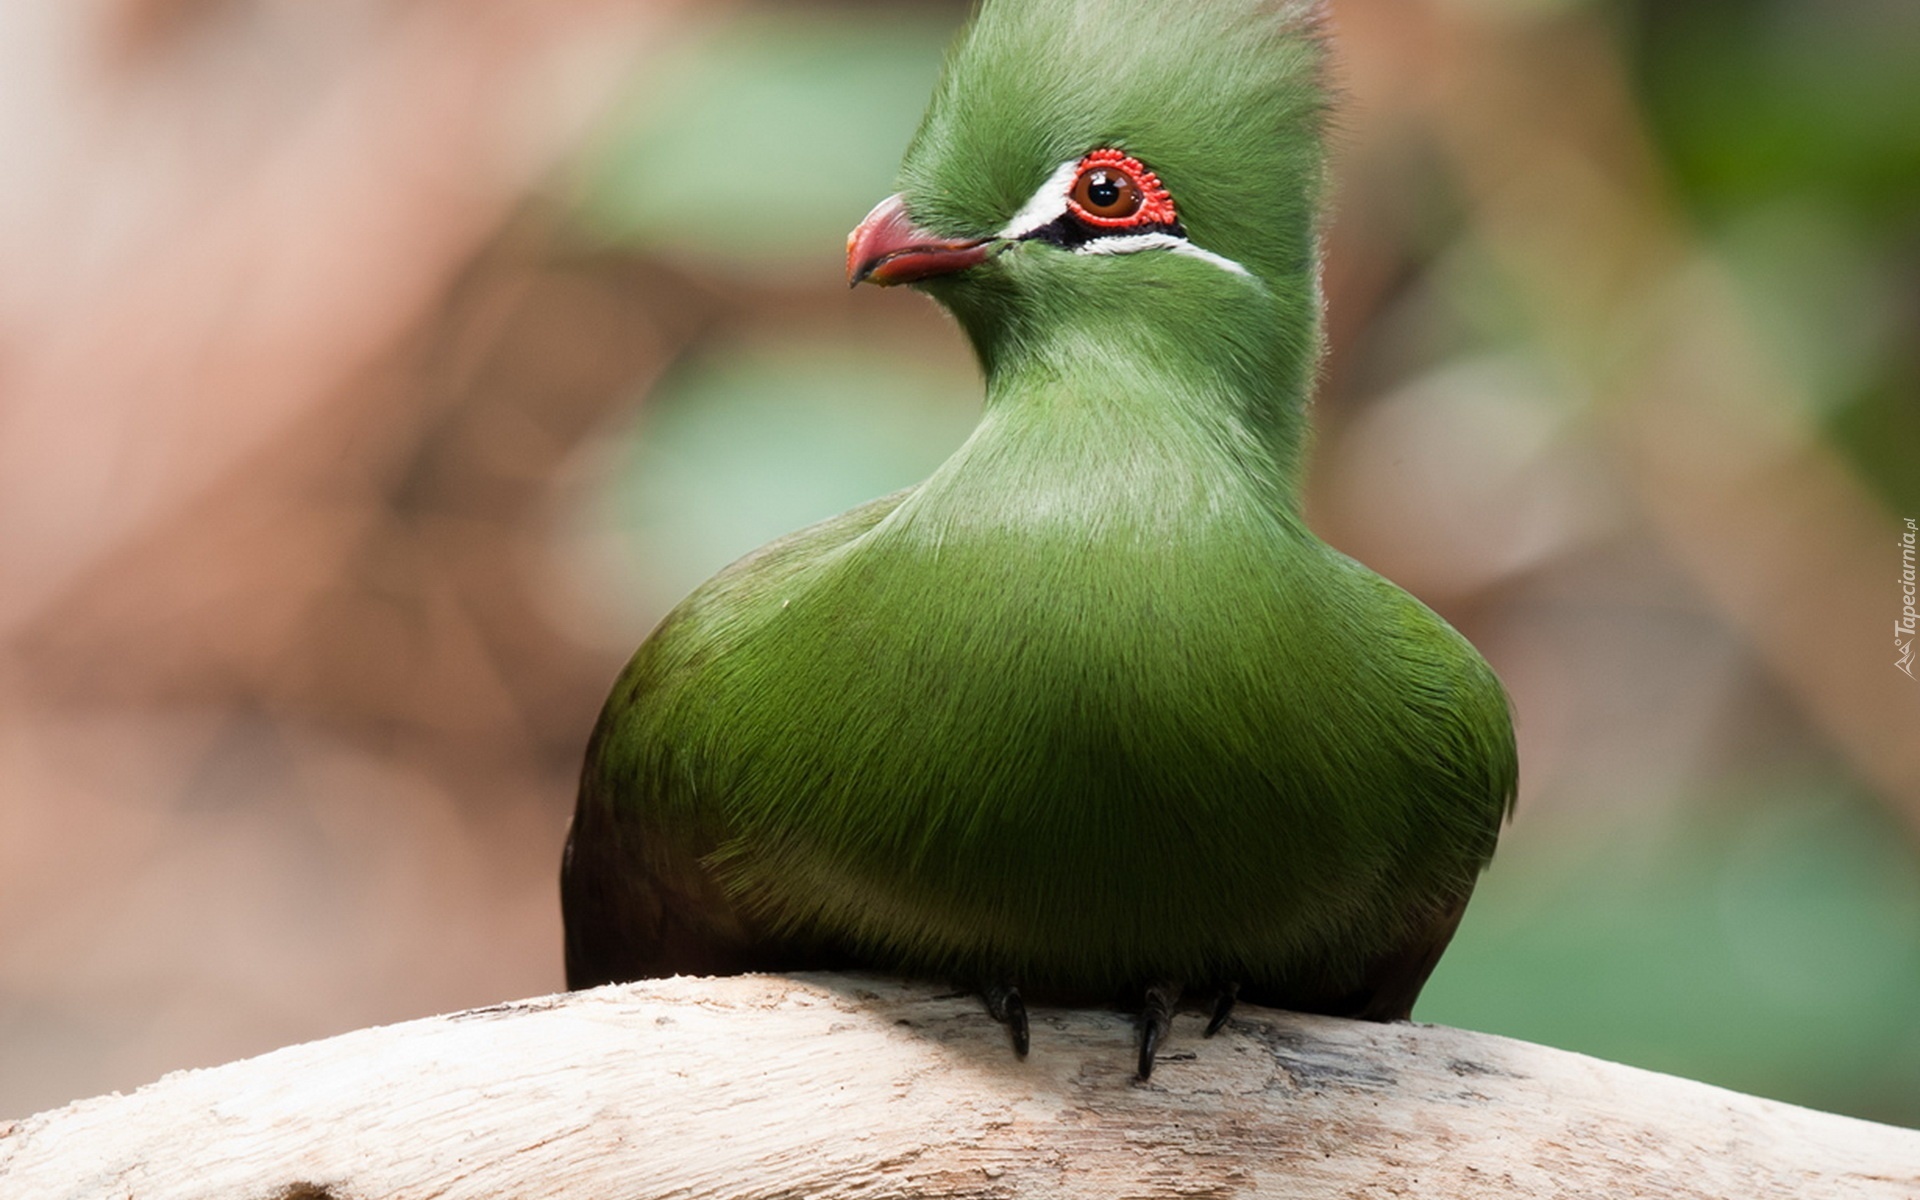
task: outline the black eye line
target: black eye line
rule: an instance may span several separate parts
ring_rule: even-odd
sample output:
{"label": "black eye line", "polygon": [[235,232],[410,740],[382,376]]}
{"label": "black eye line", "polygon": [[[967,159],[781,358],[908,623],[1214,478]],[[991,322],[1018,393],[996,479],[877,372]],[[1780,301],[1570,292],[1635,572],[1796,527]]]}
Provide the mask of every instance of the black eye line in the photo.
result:
{"label": "black eye line", "polygon": [[1180,222],[1147,223],[1120,227],[1095,225],[1080,219],[1068,210],[1051,222],[1021,236],[1018,240],[1038,240],[1066,249],[1074,249],[1100,239],[1110,237],[1123,237],[1159,233],[1185,239],[1187,235]]}

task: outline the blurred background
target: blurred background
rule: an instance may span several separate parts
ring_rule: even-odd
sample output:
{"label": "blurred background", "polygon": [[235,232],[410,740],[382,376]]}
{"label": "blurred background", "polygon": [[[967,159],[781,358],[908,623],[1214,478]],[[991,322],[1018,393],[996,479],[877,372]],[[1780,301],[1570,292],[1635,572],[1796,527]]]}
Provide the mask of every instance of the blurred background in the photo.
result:
{"label": "blurred background", "polygon": [[[708,573],[769,537],[923,477],[971,428],[980,385],[957,332],[920,296],[843,286],[843,235],[889,187],[963,4],[684,4],[632,0],[25,0],[0,7],[0,744],[0,1117],[316,1037],[560,988],[556,867],[584,737],[615,671],[665,609]],[[1340,112],[1327,272],[1331,339],[1311,491],[1314,523],[1333,542],[1418,593],[1482,646],[1515,695],[1525,780],[1518,816],[1418,1014],[1888,1122],[1920,1123],[1920,685],[1894,669],[1902,522],[1920,509],[1920,6],[1899,0],[1333,0]]]}

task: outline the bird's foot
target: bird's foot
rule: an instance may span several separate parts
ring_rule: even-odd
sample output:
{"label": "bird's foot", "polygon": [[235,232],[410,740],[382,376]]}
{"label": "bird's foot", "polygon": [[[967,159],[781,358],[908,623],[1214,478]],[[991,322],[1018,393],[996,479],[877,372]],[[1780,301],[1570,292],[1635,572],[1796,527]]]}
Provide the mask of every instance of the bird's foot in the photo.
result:
{"label": "bird's foot", "polygon": [[1138,1079],[1144,1081],[1150,1078],[1159,1048],[1170,1031],[1173,1010],[1178,1003],[1183,990],[1180,984],[1156,981],[1145,988],[1140,1020],[1137,1066]]}
{"label": "bird's foot", "polygon": [[[1137,1076],[1142,1082],[1150,1079],[1159,1051],[1171,1030],[1172,1015],[1180,1003],[1184,989],[1180,984],[1162,981],[1147,985],[1143,990],[1140,1014],[1137,1066]],[[1216,987],[1211,1012],[1204,1035],[1210,1039],[1224,1026],[1234,1010],[1239,991],[1239,983],[1226,983]]]}
{"label": "bird's foot", "polygon": [[1010,983],[995,983],[981,988],[980,993],[993,1019],[1007,1026],[1016,1055],[1023,1059],[1027,1056],[1030,1044],[1029,1020],[1025,1003],[1017,986]]}
{"label": "bird's foot", "polygon": [[[1159,1053],[1171,1030],[1173,1013],[1179,1005],[1185,989],[1178,983],[1159,980],[1142,988],[1136,1063],[1137,1077],[1143,1081],[1150,1079]],[[1007,1027],[1014,1052],[1022,1059],[1028,1056],[1030,1045],[1029,1017],[1025,1001],[1018,986],[1008,981],[979,986],[977,990],[993,1019]],[[1211,1038],[1225,1025],[1234,1010],[1239,990],[1239,983],[1225,983],[1216,989],[1204,1036]]]}
{"label": "bird's foot", "polygon": [[1204,1037],[1211,1038],[1224,1026],[1234,1010],[1240,986],[1238,982],[1230,982],[1220,986],[1216,992],[1212,1012],[1204,1033]]}

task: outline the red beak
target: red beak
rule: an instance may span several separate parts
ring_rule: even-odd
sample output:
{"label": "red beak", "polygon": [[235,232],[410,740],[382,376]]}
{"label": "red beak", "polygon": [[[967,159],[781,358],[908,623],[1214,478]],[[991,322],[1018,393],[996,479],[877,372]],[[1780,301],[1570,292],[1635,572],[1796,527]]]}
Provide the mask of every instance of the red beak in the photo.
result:
{"label": "red beak", "polygon": [[990,239],[947,240],[914,225],[906,211],[902,197],[896,193],[879,203],[848,237],[848,276],[850,287],[865,281],[884,286],[906,283],[960,271],[987,259]]}

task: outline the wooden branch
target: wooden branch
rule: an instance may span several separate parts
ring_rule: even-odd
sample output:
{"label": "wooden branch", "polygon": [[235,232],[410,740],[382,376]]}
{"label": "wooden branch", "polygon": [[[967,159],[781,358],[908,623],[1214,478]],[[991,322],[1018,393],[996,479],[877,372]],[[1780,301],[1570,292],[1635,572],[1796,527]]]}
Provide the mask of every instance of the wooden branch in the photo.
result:
{"label": "wooden branch", "polygon": [[1198,1015],[1182,1016],[1151,1083],[1132,1079],[1132,1021],[1120,1013],[1035,1009],[1032,1057],[1021,1063],[977,1001],[883,978],[824,975],[667,980],[539,999],[342,1035],[0,1125],[0,1196],[52,1200],[245,1200],[707,1197],[1449,1197],[1904,1198],[1920,1195],[1920,1133],[1811,1111],[1508,1039],[1435,1026],[1386,1026],[1246,1008],[1217,1039],[1201,1040]]}

